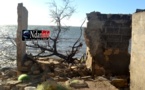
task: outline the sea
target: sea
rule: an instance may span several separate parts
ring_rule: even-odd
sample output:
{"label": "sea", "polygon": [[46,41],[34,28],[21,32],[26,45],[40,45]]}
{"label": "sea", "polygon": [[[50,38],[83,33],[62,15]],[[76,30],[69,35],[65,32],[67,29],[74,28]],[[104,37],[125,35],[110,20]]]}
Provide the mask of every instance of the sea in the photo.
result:
{"label": "sea", "polygon": [[[0,36],[0,67],[11,66],[15,66],[16,64],[16,49],[15,42],[17,27],[19,26],[15,25],[1,25],[0,28],[0,33],[1,31]],[[61,35],[60,33],[60,37],[58,41],[57,48],[58,46],[58,51],[61,53],[66,54],[67,51],[70,51],[72,46],[80,36],[81,33],[82,35],[80,41],[83,44],[82,49],[81,47],[78,53],[77,53],[75,57],[77,58],[81,58],[86,52],[86,46],[83,34],[84,32],[84,28],[82,28],[82,33],[80,27],[71,26],[70,25],[69,30],[62,30]],[[50,36],[52,36],[52,37],[56,35],[57,31],[53,29],[55,28],[55,26],[51,26],[35,25],[29,25],[27,29],[28,30],[50,30]],[[31,53],[31,54],[35,55],[41,51],[38,49],[31,48],[27,47],[26,51],[28,52],[26,53]],[[31,41],[25,41],[28,45],[31,44]],[[44,46],[43,40],[38,41],[41,42]]]}
{"label": "sea", "polygon": [[[15,42],[17,27],[19,26],[15,25],[1,25],[0,28],[0,33],[1,31],[0,36],[0,68],[3,67],[16,66],[16,49]],[[72,46],[80,36],[81,32],[81,31],[80,27],[76,27],[72,26],[68,28],[70,29],[68,30],[62,30],[61,35],[60,33],[60,37],[58,41],[59,41],[57,45],[58,45],[57,48],[58,46],[58,51],[63,54],[66,54],[66,51],[70,51],[70,50]],[[51,34],[49,35],[52,37],[56,35],[56,31],[54,30],[55,26],[33,25],[29,25],[27,29],[30,30],[36,30],[34,29],[41,30],[50,30]],[[82,28],[82,35],[80,41],[83,44],[82,49],[81,47],[78,53],[77,53],[75,57],[77,58],[81,58],[84,54],[85,56],[86,50],[86,46],[84,38],[84,28]],[[38,49],[31,48],[27,47],[26,50],[27,53],[35,55],[41,51]],[[128,52],[131,54],[131,38],[129,42]],[[25,42],[29,45],[31,45],[31,41],[27,41]],[[44,45],[44,44],[43,40],[38,41],[43,45]],[[58,57],[53,57],[56,58]]]}

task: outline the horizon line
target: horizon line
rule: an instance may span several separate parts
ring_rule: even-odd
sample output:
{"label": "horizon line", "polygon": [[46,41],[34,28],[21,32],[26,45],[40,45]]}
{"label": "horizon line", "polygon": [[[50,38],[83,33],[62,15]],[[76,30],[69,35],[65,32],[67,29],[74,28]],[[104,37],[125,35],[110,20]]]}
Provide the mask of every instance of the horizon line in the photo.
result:
{"label": "horizon line", "polygon": [[[39,25],[35,24],[37,25],[31,24],[27,26],[58,26],[56,25]],[[0,23],[0,26],[19,26],[16,24],[7,24],[1,25]],[[80,27],[82,26],[75,26],[67,25],[65,26],[72,27]],[[84,26],[83,27],[87,27],[85,26]]]}

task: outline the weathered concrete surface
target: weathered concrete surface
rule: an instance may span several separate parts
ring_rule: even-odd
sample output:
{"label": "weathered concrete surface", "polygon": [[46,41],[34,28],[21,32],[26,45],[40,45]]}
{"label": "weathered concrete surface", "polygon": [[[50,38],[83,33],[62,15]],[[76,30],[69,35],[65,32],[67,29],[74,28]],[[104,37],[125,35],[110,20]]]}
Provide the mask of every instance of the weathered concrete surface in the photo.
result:
{"label": "weathered concrete surface", "polygon": [[144,68],[145,64],[145,12],[140,12],[138,13],[134,13],[132,17],[132,44],[131,49],[132,47],[131,54],[131,59],[130,68],[131,82],[130,89],[133,90],[145,90],[145,72]]}
{"label": "weathered concrete surface", "polygon": [[[103,67],[105,70],[105,74],[110,73],[116,75],[120,75],[129,74],[129,67],[130,59],[130,55],[128,52],[129,40],[131,37],[131,15],[129,14],[102,14],[99,12],[92,12],[88,14],[87,15],[88,20],[87,27],[85,30],[84,37],[85,35],[85,41],[88,49],[87,50],[88,56],[86,64],[87,66],[95,69],[97,64],[97,69],[98,67],[99,66],[102,71],[101,74],[103,71]],[[101,75],[95,70],[93,70],[93,73],[96,74]],[[90,67],[90,63],[92,64]]]}
{"label": "weathered concrete surface", "polygon": [[136,13],[140,12],[144,12],[145,10],[145,9],[136,9]]}
{"label": "weathered concrete surface", "polygon": [[17,9],[18,19],[18,23],[17,36],[16,40],[17,48],[17,65],[18,71],[21,71],[21,65],[22,59],[24,55],[26,52],[26,46],[25,48],[26,44],[26,43],[22,41],[22,30],[27,29],[28,23],[28,12],[26,8],[24,7],[22,3],[19,3]]}

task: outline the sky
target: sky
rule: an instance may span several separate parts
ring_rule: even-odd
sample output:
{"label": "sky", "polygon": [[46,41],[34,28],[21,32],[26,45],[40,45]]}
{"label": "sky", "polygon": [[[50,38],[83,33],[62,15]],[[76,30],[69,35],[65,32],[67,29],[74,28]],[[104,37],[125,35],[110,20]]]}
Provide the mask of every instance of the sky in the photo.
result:
{"label": "sky", "polygon": [[[137,9],[145,9],[145,0],[73,0],[72,5],[75,6],[76,10],[76,11],[69,20],[65,20],[64,19],[63,24],[71,26],[81,26],[82,23],[86,17],[86,13],[89,13],[94,11],[98,11],[102,13],[111,14],[133,14],[136,10]],[[18,3],[23,3],[23,7],[24,6],[27,8],[28,12],[28,25],[54,25],[53,21],[52,23],[52,19],[50,16],[49,8],[52,8],[47,4],[52,0],[0,0],[0,25],[17,25],[17,7]],[[59,5],[61,4],[61,0],[55,0],[58,6]],[[83,24],[86,25],[86,24],[87,23]]]}

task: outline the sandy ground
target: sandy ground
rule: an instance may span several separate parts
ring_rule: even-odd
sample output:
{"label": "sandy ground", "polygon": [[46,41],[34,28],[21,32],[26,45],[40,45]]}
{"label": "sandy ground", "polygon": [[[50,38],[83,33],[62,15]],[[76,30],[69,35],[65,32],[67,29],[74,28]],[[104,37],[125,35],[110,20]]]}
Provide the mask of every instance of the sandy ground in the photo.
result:
{"label": "sandy ground", "polygon": [[[88,85],[88,87],[86,88],[73,88],[73,90],[120,90],[118,89],[114,86],[111,84],[110,83],[107,79],[103,79],[97,80],[99,79],[95,80],[86,80],[86,82]],[[64,84],[64,82],[60,82],[58,83]]]}

